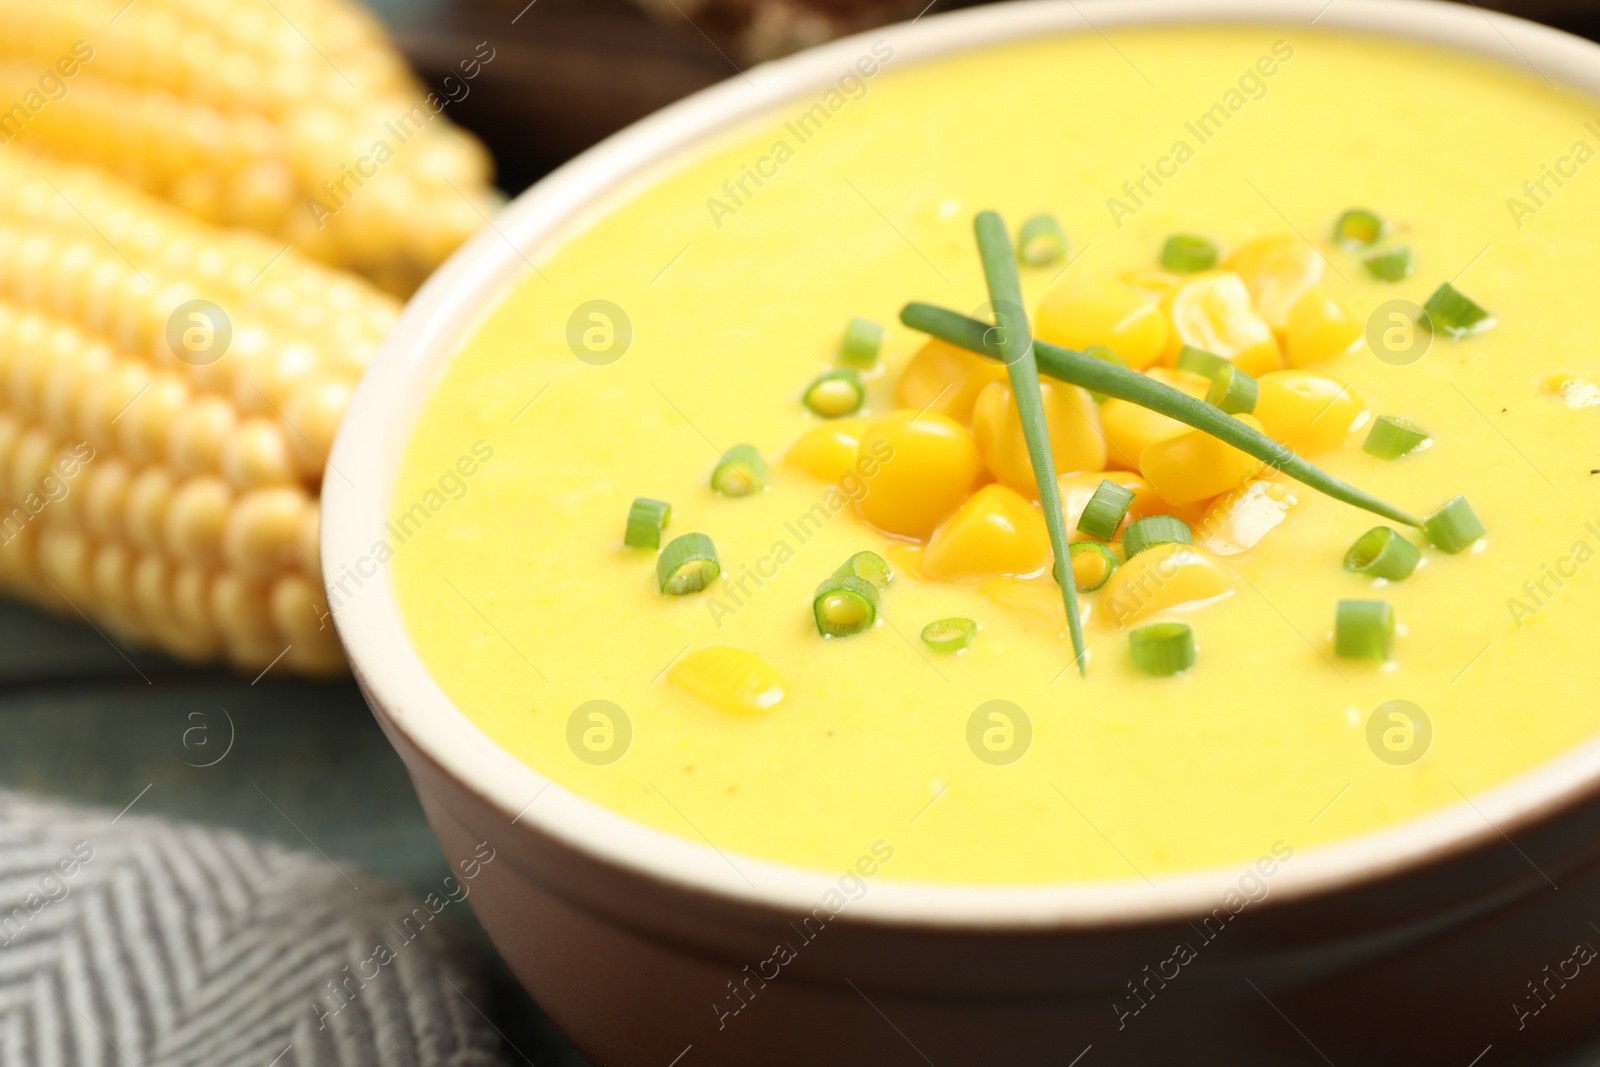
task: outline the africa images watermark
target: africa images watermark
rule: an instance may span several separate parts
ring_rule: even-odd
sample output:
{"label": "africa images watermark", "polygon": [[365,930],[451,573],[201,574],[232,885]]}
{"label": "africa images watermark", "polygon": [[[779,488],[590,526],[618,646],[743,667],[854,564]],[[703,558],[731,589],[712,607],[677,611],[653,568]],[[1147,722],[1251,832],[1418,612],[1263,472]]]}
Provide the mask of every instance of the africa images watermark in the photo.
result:
{"label": "africa images watermark", "polygon": [[368,580],[377,576],[381,567],[394,557],[398,550],[419,534],[425,525],[452,502],[462,500],[468,493],[471,481],[495,456],[495,449],[481,438],[450,467],[407,508],[394,512],[395,519],[384,523],[384,530],[389,536],[375,540],[369,550],[352,563],[341,563],[339,576],[328,575],[328,610],[321,620],[323,624],[356,594]]}
{"label": "africa images watermark", "polygon": [[894,48],[880,39],[872,44],[867,55],[862,56],[840,76],[835,86],[828,89],[808,108],[784,124],[784,128],[794,139],[794,144],[784,137],[774,141],[767,153],[760,156],[752,163],[740,163],[739,175],[724,182],[721,189],[723,197],[713,196],[705,201],[713,223],[721,230],[726,219],[748,204],[757,192],[778,175],[780,167],[795,158],[798,146],[803,146],[820,133],[827,123],[850,103],[865,98],[868,92],[867,82],[893,59]]}
{"label": "africa images watermark", "polygon": [[432,91],[408,110],[383,124],[385,135],[375,139],[367,151],[351,162],[340,164],[337,176],[323,182],[324,199],[313,197],[306,200],[306,206],[320,231],[328,219],[340,213],[368,181],[376,177],[381,167],[393,160],[401,149],[426,128],[429,123],[451,103],[459,103],[471,92],[466,83],[478,76],[482,69],[495,58],[496,50],[485,41],[479,43],[473,56],[460,61],[461,79],[446,74],[441,83],[443,94]]}
{"label": "africa images watermark", "polygon": [[850,472],[842,477],[837,485],[829,487],[820,500],[804,512],[784,524],[784,529],[793,539],[794,543],[783,537],[776,539],[767,553],[757,558],[754,563],[742,563],[737,576],[723,575],[713,595],[706,599],[707,608],[716,627],[721,630],[725,620],[738,612],[797,554],[797,548],[806,544],[835,516],[849,504],[858,503],[869,491],[868,481],[886,464],[893,460],[895,453],[892,445],[880,438],[871,445],[868,454],[857,457]]}
{"label": "africa images watermark", "polygon": [[869,890],[868,880],[895,856],[895,848],[880,839],[838,878],[836,885],[825,892],[821,900],[798,925],[789,923],[798,935],[798,946],[786,940],[773,947],[771,955],[753,967],[747,963],[741,970],[742,981],[727,980],[729,995],[711,1004],[720,1030],[725,1029],[729,1019],[738,1015],[755,1000],[759,992],[782,975],[782,969],[798,958],[800,952],[819,936],[831,920],[838,916],[852,902],[861,900]]}
{"label": "africa images watermark", "polygon": [[0,545],[10,545],[38,515],[50,504],[60,502],[70,491],[72,479],[95,457],[95,449],[86,441],[78,441],[70,452],[60,455],[40,478],[36,486],[30,489],[9,512],[0,512]]}
{"label": "africa images watermark", "polygon": [[1240,113],[1249,102],[1266,98],[1269,88],[1267,82],[1279,72],[1280,66],[1294,59],[1295,51],[1286,40],[1279,40],[1238,78],[1237,85],[1226,90],[1219,102],[1213,104],[1195,119],[1184,123],[1184,128],[1195,140],[1195,145],[1182,137],[1175,140],[1168,153],[1159,157],[1152,163],[1141,164],[1138,176],[1125,181],[1122,188],[1125,198],[1113,196],[1105,202],[1113,221],[1120,230],[1126,220],[1151,202],[1167,181],[1176,177],[1181,167],[1195,158],[1198,148],[1215,138],[1232,118]]}
{"label": "africa images watermark", "polygon": [[72,44],[68,52],[60,57],[38,78],[37,87],[31,87],[22,94],[21,98],[0,116],[0,144],[7,144],[20,135],[30,122],[51,103],[63,100],[69,95],[68,80],[76,76],[83,65],[91,61],[95,55],[95,50],[82,39]]}
{"label": "africa images watermark", "polygon": [[1600,543],[1600,525],[1592,521],[1585,524],[1584,533],[1572,545],[1567,553],[1560,556],[1552,563],[1541,563],[1539,576],[1524,581],[1521,596],[1507,597],[1506,606],[1517,629],[1523,628],[1528,618],[1534,616],[1547,607],[1568,583],[1577,577],[1580,569],[1597,555],[1597,547]]}
{"label": "africa images watermark", "polygon": [[1220,904],[1196,926],[1191,923],[1198,936],[1198,944],[1185,941],[1175,945],[1170,956],[1143,968],[1141,978],[1127,980],[1128,997],[1111,1003],[1121,1029],[1125,1028],[1128,1020],[1142,1012],[1168,984],[1179,978],[1184,967],[1198,958],[1199,951],[1216,939],[1227,926],[1251,904],[1263,901],[1271,894],[1269,881],[1295,854],[1293,847],[1280,840],[1273,843],[1270,856],[1264,855],[1244,871],[1224,895]]}
{"label": "africa images watermark", "polygon": [[26,892],[17,906],[0,915],[0,944],[8,945],[26,929],[35,916],[51,904],[66,898],[71,892],[70,882],[95,855],[95,848],[85,840],[73,844],[69,854],[65,855]]}
{"label": "africa images watermark", "polygon": [[[1537,177],[1524,181],[1521,188],[1522,196],[1507,197],[1506,205],[1512,221],[1518,230],[1524,228],[1527,218],[1535,215],[1552,201],[1570,181],[1578,176],[1581,167],[1596,157],[1596,149],[1584,139],[1577,139],[1572,145],[1568,153],[1556,158],[1554,163],[1542,163]],[[1600,127],[1592,119],[1583,126],[1590,135],[1600,141]]]}

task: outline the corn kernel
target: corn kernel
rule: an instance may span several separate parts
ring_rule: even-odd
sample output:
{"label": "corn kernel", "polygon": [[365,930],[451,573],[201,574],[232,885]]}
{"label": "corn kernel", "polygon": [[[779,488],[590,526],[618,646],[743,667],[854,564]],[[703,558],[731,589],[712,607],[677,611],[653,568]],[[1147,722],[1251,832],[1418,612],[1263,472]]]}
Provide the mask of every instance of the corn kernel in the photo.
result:
{"label": "corn kernel", "polygon": [[309,502],[303,490],[296,488],[271,488],[252,491],[241,496],[229,514],[223,536],[223,555],[228,565],[250,575],[267,576],[293,566],[298,552],[302,519]]}
{"label": "corn kernel", "polygon": [[668,670],[667,681],[723,711],[738,714],[752,714],[770,710],[786,697],[786,683],[780,675],[756,656],[743,650],[727,646],[714,646],[694,651],[683,657]]}
{"label": "corn kernel", "polygon": [[[1164,500],[1173,505],[1192,504],[1232,489],[1261,469],[1264,462],[1198,429],[1185,427],[1152,443],[1141,453],[1140,464],[1142,473]],[[1237,420],[1259,431],[1262,425],[1249,415],[1235,415]]]}
{"label": "corn kernel", "polygon": [[948,579],[973,579],[1033,573],[1048,567],[1052,558],[1052,548],[1043,515],[1027,498],[1003,485],[991,484],[978,490],[935,530],[923,554],[922,568],[929,577]]}
{"label": "corn kernel", "polygon": [[861,437],[871,420],[862,418],[832,420],[814,427],[800,436],[784,456],[785,461],[820,481],[836,484],[854,469]]}
{"label": "corn kernel", "polygon": [[1254,547],[1273,529],[1280,525],[1300,500],[1292,487],[1276,481],[1257,479],[1248,482],[1214,502],[1205,515],[1193,524],[1195,542],[1216,556],[1227,557],[1240,555]]}
{"label": "corn kernel", "polygon": [[1036,338],[1077,351],[1096,344],[1108,346],[1131,367],[1138,370],[1154,364],[1170,344],[1168,323],[1157,303],[1144,291],[1118,279],[1098,276],[1071,279],[1047,294],[1037,309],[1033,325]]}
{"label": "corn kernel", "polygon": [[1147,296],[1152,302],[1159,303],[1183,281],[1182,276],[1157,268],[1138,268],[1122,274],[1121,280]]}
{"label": "corn kernel", "polygon": [[[1113,398],[1100,406],[1100,419],[1107,443],[1107,463],[1112,468],[1134,471],[1139,470],[1139,458],[1149,444],[1186,426],[1167,416],[1127,401]],[[1197,399],[1204,400],[1211,383],[1201,375],[1164,367],[1154,367],[1145,372],[1153,380],[1180,390]]]}
{"label": "corn kernel", "polygon": [[166,551],[175,559],[207,565],[215,565],[221,557],[223,531],[233,498],[233,489],[223,479],[213,476],[203,475],[187,480],[175,490],[167,509],[164,522],[164,543]]}
{"label": "corn kernel", "polygon": [[919,416],[914,412],[902,410],[870,426],[859,443],[857,463],[866,489],[855,505],[865,520],[888,533],[926,540],[937,525],[967,498],[981,472],[981,458],[970,431],[950,417],[930,412]]}
{"label": "corn kernel", "polygon": [[1163,359],[1169,365],[1174,363],[1183,345],[1190,345],[1229,360],[1245,372],[1257,377],[1280,368],[1282,360],[1272,329],[1252,304],[1250,294],[1239,274],[1223,271],[1191,275],[1162,302],[1172,324]]}
{"label": "corn kernel", "polygon": [[166,512],[175,488],[175,480],[167,468],[158,466],[147,468],[139,473],[128,486],[124,518],[124,527],[130,540],[134,545],[151,552],[159,552],[163,546]]}
{"label": "corn kernel", "polygon": [[[973,409],[973,435],[988,471],[1001,483],[1031,499],[1038,499],[1037,484],[1024,432],[1009,383],[995,381],[981,393]],[[1041,398],[1056,471],[1099,471],[1106,465],[1106,442],[1101,430],[1098,408],[1083,389],[1051,381],[1041,382]]]}
{"label": "corn kernel", "polygon": [[1157,613],[1181,607],[1193,607],[1231,594],[1235,587],[1233,576],[1204,550],[1190,545],[1168,543],[1141,552],[1114,572],[1101,591],[1099,602],[1102,610],[1118,626],[1126,627]]}
{"label": "corn kernel", "polygon": [[[1058,633],[1066,631],[1066,612],[1062,590],[1052,581],[1027,581],[1009,577],[998,577],[985,582],[980,588],[981,593],[998,603],[1026,617],[1049,626]],[[1080,612],[1086,611],[1088,602],[1080,597]]]}
{"label": "corn kernel", "polygon": [[1285,333],[1285,353],[1288,367],[1299,368],[1352,352],[1359,348],[1365,333],[1363,324],[1329,293],[1317,286],[1306,291],[1297,301],[1289,313]]}
{"label": "corn kernel", "polygon": [[974,404],[979,394],[991,383],[1005,380],[1008,375],[1003,364],[937,339],[930,339],[912,358],[901,374],[896,390],[896,401],[899,406],[919,411],[924,409],[946,415],[961,423],[970,422]]}
{"label": "corn kernel", "polygon": [[1261,237],[1241,244],[1231,252],[1224,262],[1224,268],[1240,275],[1258,312],[1273,330],[1281,335],[1288,325],[1292,309],[1301,296],[1320,281],[1326,263],[1316,248],[1296,234],[1280,234]]}
{"label": "corn kernel", "polygon": [[1370,413],[1352,389],[1330,378],[1301,370],[1286,370],[1263,376],[1259,381],[1259,399],[1254,413],[1266,435],[1301,455],[1309,456],[1337,447],[1369,420]]}

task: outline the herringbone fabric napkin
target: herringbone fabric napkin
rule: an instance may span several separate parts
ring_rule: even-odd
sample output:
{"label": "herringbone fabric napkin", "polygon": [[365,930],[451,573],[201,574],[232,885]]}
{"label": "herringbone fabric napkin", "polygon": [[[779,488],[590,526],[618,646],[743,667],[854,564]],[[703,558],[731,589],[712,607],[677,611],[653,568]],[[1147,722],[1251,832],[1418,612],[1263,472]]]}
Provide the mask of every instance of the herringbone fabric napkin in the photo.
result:
{"label": "herringbone fabric napkin", "polygon": [[340,870],[318,854],[293,852],[228,832],[46,803],[0,791],[0,1067],[435,1067],[499,1067],[498,1040],[487,1018],[473,1005],[480,997],[463,942],[440,912],[470,890],[455,878],[421,902],[352,869]]}

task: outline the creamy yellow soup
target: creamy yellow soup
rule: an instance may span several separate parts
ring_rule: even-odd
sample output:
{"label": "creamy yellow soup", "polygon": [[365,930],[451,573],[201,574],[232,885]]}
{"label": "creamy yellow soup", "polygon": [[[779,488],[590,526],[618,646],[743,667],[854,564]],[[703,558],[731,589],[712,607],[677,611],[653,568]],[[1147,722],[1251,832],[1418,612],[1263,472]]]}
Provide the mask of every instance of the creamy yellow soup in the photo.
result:
{"label": "creamy yellow soup", "polygon": [[[1332,842],[1440,809],[1556,756],[1600,727],[1594,624],[1600,610],[1600,415],[1594,302],[1583,289],[1600,271],[1600,105],[1516,68],[1426,47],[1291,26],[1087,32],[915,65],[898,57],[890,31],[831,90],[802,97],[649,176],[543,251],[463,340],[417,422],[393,496],[390,570],[414,645],[444,690],[492,739],[564,788],[656,829],[742,857],[837,870],[886,842],[882,877],[952,883],[1028,884],[1132,878],[1230,864]],[[1401,414],[1431,431],[1433,446],[1393,462],[1363,452],[1364,426],[1311,461],[1416,515],[1465,493],[1488,534],[1458,556],[1429,547],[1412,577],[1383,587],[1340,567],[1346,548],[1381,519],[1283,480],[1295,506],[1249,550],[1221,557],[1232,593],[1156,617],[1191,625],[1198,662],[1176,677],[1147,677],[1130,663],[1127,629],[1086,592],[1089,671],[1080,678],[1062,626],[978,581],[922,579],[900,564],[871,631],[825,641],[811,618],[814,588],[855,551],[915,562],[836,491],[782,458],[820,420],[798,401],[806,382],[835,363],[842,326],[857,315],[889,326],[863,416],[891,413],[901,372],[926,339],[896,322],[902,304],[919,299],[967,311],[986,300],[971,218],[988,207],[1016,223],[1052,211],[1070,235],[1070,260],[1022,272],[1030,308],[1055,286],[1152,267],[1169,234],[1202,233],[1227,250],[1260,235],[1295,234],[1327,257],[1322,287],[1362,323],[1388,300],[1422,302],[1447,279],[1495,315],[1495,328],[1460,341],[1436,336],[1420,361],[1394,366],[1365,346],[1311,368],[1350,387],[1368,415]],[[698,595],[662,596],[652,551],[622,546],[623,522],[637,495],[672,503],[666,538],[697,530],[715,540],[723,578]],[[709,646],[747,651],[782,678],[781,701],[735,714],[670,681],[673,666]],[[1388,662],[1338,658],[1333,647],[1334,607],[1341,598],[1388,599],[1400,624]],[[1415,274],[1383,283],[1331,238],[1334,219],[1350,207],[1372,208],[1394,228],[1379,248],[1411,247]],[[735,499],[707,484],[722,450],[752,443],[772,465],[766,490]],[[939,655],[919,639],[925,623],[952,615],[981,626],[965,652]],[[1401,721],[1377,709],[1399,699],[1422,710]],[[1022,710],[998,721],[979,710],[996,700]]]}

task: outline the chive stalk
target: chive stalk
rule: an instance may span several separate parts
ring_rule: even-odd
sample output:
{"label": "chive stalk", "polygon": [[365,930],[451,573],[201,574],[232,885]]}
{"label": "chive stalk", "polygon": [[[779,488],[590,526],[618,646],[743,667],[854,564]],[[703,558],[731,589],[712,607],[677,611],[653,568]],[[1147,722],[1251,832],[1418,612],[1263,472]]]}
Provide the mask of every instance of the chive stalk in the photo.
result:
{"label": "chive stalk", "polygon": [[1193,666],[1196,658],[1196,651],[1191,628],[1183,623],[1166,622],[1154,624],[1133,630],[1129,636],[1130,655],[1136,667],[1146,674],[1161,677],[1174,675]]}
{"label": "chive stalk", "polygon": [[1222,369],[1231,366],[1230,362],[1222,357],[1191,345],[1182,345],[1176,363],[1176,369],[1200,375],[1207,378],[1214,378]]}
{"label": "chive stalk", "polygon": [[624,540],[625,546],[655,549],[659,549],[661,535],[670,518],[671,507],[669,503],[639,496],[631,503],[626,522]]}
{"label": "chive stalk", "polygon": [[769,474],[768,464],[753,445],[739,444],[729,449],[722,457],[712,474],[710,482],[712,489],[725,496],[736,497],[751,495],[765,488]]}
{"label": "chive stalk", "polygon": [[879,590],[886,588],[894,576],[887,562],[877,553],[870,551],[862,551],[854,554],[834,571],[834,577],[853,577],[868,581]]}
{"label": "chive stalk", "polygon": [[[1234,446],[1307,486],[1332,498],[1408,526],[1421,527],[1422,522],[1406,512],[1340,480],[1299,458],[1293,451],[1219,409],[1145,375],[1096,360],[1072,350],[1036,341],[1033,345],[1039,373],[1161,413]],[[991,358],[1000,358],[984,344],[983,334],[990,326],[950,310],[922,303],[910,303],[901,311],[901,320],[906,326]]]}
{"label": "chive stalk", "polygon": [[1368,274],[1378,280],[1388,282],[1398,282],[1410,276],[1413,271],[1413,262],[1412,253],[1409,247],[1403,246],[1367,256],[1363,261]]}
{"label": "chive stalk", "polygon": [[1385,415],[1375,421],[1362,446],[1364,451],[1380,459],[1393,460],[1431,444],[1431,438],[1427,431],[1403,418]]}
{"label": "chive stalk", "polygon": [[[1084,641],[1074,582],[1069,578],[1070,567],[1067,534],[1045,417],[1037,363],[1022,300],[1019,277],[1009,235],[999,214],[984,210],[975,217],[974,229],[996,322],[1002,328],[998,353],[985,351],[1005,362],[1014,399],[1025,438],[1052,547],[1057,583],[1062,593],[1075,658],[1082,676],[1087,676]],[[1103,368],[1111,365],[1091,360]]]}
{"label": "chive stalk", "polygon": [[870,581],[850,575],[835,575],[828,578],[817,587],[813,602],[813,614],[819,633],[826,637],[842,637],[854,635],[871,628],[876,621],[879,595],[877,587]]}
{"label": "chive stalk", "polygon": [[713,542],[704,533],[692,532],[680,536],[667,544],[657,559],[657,574],[659,587],[662,595],[679,596],[699,592],[711,584],[720,574],[720,563]]}
{"label": "chive stalk", "polygon": [[1255,378],[1230,364],[1218,371],[1206,396],[1207,403],[1229,414],[1247,414],[1253,412],[1259,399],[1259,386]]}
{"label": "chive stalk", "polygon": [[1018,232],[1017,243],[1017,253],[1020,261],[1031,266],[1042,266],[1059,262],[1065,258],[1068,245],[1067,239],[1057,219],[1051,214],[1043,213],[1031,217],[1024,221]]}
{"label": "chive stalk", "polygon": [[1132,523],[1123,532],[1121,541],[1126,559],[1131,560],[1139,553],[1162,544],[1173,543],[1193,545],[1192,530],[1185,522],[1170,515],[1151,515]]}
{"label": "chive stalk", "polygon": [[1084,509],[1077,524],[1077,530],[1101,541],[1108,542],[1114,538],[1118,527],[1130,508],[1135,498],[1134,492],[1109,480],[1103,480],[1095,489]]}
{"label": "chive stalk", "polygon": [[1441,333],[1452,339],[1460,339],[1469,335],[1487,330],[1497,324],[1494,316],[1481,306],[1446,282],[1433,293],[1423,307],[1425,313],[1424,320],[1435,333]]}
{"label": "chive stalk", "polygon": [[1341,657],[1385,660],[1389,658],[1395,627],[1395,617],[1392,605],[1388,601],[1343,599],[1339,601],[1336,608],[1335,653]]}
{"label": "chive stalk", "polygon": [[865,388],[858,372],[846,367],[824,372],[808,384],[802,396],[802,401],[808,410],[824,418],[837,418],[853,414],[861,408],[865,395]]}
{"label": "chive stalk", "polygon": [[[1117,367],[1127,368],[1128,364],[1112,349],[1103,345],[1088,345],[1083,351],[1083,355],[1106,362]],[[1090,391],[1090,397],[1097,404],[1104,404],[1108,398],[1106,394]]]}
{"label": "chive stalk", "polygon": [[1428,539],[1437,547],[1450,554],[1456,554],[1469,547],[1485,534],[1485,528],[1463,495],[1458,495],[1424,518],[1423,528]]}
{"label": "chive stalk", "polygon": [[971,644],[978,630],[978,625],[974,620],[960,617],[953,617],[935,621],[924,627],[921,633],[921,640],[933,651],[945,654],[960,652]]}
{"label": "chive stalk", "polygon": [[876,363],[884,336],[884,328],[878,323],[859,317],[852,317],[845,330],[838,355],[842,362],[860,368],[870,368]]}
{"label": "chive stalk", "polygon": [[1091,540],[1072,543],[1069,550],[1075,587],[1080,592],[1092,592],[1103,586],[1121,564],[1103,543]]}
{"label": "chive stalk", "polygon": [[1195,235],[1178,234],[1168,238],[1160,255],[1160,263],[1163,268],[1175,274],[1189,274],[1207,270],[1214,266],[1219,256],[1219,250],[1216,244],[1208,239]]}
{"label": "chive stalk", "polygon": [[1384,220],[1374,213],[1365,209],[1351,209],[1344,212],[1335,223],[1334,232],[1335,241],[1347,249],[1369,247],[1377,243],[1387,231],[1387,225]]}
{"label": "chive stalk", "polygon": [[1400,582],[1412,574],[1420,561],[1421,554],[1418,548],[1389,527],[1379,526],[1368,531],[1355,541],[1347,552],[1343,562],[1344,569],[1356,574]]}

